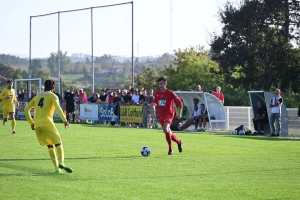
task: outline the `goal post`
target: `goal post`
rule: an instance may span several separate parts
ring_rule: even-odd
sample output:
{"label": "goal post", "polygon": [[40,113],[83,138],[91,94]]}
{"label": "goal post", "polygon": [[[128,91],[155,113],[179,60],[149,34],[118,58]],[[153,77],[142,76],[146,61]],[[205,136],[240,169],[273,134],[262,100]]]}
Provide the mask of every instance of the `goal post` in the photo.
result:
{"label": "goal post", "polygon": [[27,83],[26,86],[27,84],[28,97],[30,100],[31,96],[31,82],[34,81],[38,81],[38,89],[40,94],[42,90],[42,79],[40,78],[30,78],[28,79],[15,79],[14,81],[15,95],[17,96],[18,87],[17,83],[20,82],[27,82]]}

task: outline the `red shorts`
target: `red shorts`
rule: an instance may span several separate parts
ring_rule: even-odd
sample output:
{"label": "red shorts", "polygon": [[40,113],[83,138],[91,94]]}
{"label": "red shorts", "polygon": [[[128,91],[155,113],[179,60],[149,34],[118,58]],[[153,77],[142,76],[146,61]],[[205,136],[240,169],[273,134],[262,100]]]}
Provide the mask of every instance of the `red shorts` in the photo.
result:
{"label": "red shorts", "polygon": [[159,120],[162,127],[163,127],[165,122],[167,122],[171,124],[173,120],[174,116],[175,115],[166,115],[161,117],[160,116]]}

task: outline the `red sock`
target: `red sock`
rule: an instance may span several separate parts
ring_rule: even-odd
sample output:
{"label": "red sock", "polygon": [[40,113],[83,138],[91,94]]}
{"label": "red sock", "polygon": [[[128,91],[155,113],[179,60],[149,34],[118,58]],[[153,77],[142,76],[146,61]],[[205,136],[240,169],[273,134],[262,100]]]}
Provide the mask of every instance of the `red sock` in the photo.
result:
{"label": "red sock", "polygon": [[170,133],[171,132],[167,132],[166,134],[165,132],[166,138],[166,140],[169,146],[169,149],[172,149],[172,145],[171,138],[172,137]]}
{"label": "red sock", "polygon": [[171,136],[172,141],[177,142],[175,143],[180,144],[180,141],[174,133],[172,133]]}

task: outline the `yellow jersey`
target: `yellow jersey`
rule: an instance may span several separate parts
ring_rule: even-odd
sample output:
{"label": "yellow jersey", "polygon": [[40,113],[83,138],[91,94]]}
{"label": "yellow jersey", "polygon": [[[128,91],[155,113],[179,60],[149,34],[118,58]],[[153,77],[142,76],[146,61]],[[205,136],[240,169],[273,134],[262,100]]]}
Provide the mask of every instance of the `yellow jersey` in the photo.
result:
{"label": "yellow jersey", "polygon": [[[15,95],[15,91],[12,87],[12,89],[5,88],[1,91],[0,96],[0,98],[2,101],[3,108],[14,108],[14,102],[17,102],[17,99]],[[5,97],[9,96],[12,97],[8,99]]]}
{"label": "yellow jersey", "polygon": [[[66,119],[60,106],[58,97],[53,93],[49,91],[45,91],[37,95],[28,103],[24,109],[24,111],[26,118],[30,125],[34,123],[34,127],[36,128],[44,126],[54,126],[53,115],[55,110],[56,110],[58,114],[63,121],[65,123]],[[34,107],[34,122],[33,120],[30,114],[30,109]]]}

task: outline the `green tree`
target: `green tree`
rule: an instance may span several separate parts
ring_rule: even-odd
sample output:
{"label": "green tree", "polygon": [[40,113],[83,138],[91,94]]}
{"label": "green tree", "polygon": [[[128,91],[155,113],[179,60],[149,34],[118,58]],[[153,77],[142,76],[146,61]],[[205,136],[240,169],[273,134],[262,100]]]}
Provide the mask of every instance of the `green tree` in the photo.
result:
{"label": "green tree", "polygon": [[12,68],[9,64],[6,63],[6,64],[0,62],[0,75],[6,78],[11,79],[19,79],[23,78],[22,75],[22,71],[20,69],[16,69]]}
{"label": "green tree", "polygon": [[[143,87],[147,89],[153,89],[157,88],[157,81],[158,77],[157,72],[153,69],[155,68],[149,67],[142,67],[141,72],[140,74],[135,74],[134,77],[135,83],[134,87],[137,88]],[[131,75],[129,78],[131,82]]]}
{"label": "green tree", "polygon": [[[296,77],[300,72],[298,65],[299,59],[299,50],[294,48],[292,44],[286,41],[286,37],[283,26],[286,12],[283,12],[279,6],[278,0],[273,1],[261,0],[256,0],[252,1],[246,1],[237,6],[229,2],[227,2],[223,10],[219,12],[220,19],[223,26],[221,35],[213,34],[211,45],[211,49],[214,54],[213,59],[219,63],[221,71],[225,77],[225,81],[237,88],[241,85],[247,90],[254,88],[255,90],[262,89],[268,91],[272,86],[277,87],[280,82],[283,89],[287,88],[291,80],[293,81],[292,87],[295,91],[299,91],[300,87],[300,81]],[[293,38],[297,38],[297,33],[293,33]],[[291,28],[295,25],[291,23]]]}
{"label": "green tree", "polygon": [[[47,60],[47,66],[49,69],[51,73],[56,75],[58,72],[58,53],[52,52]],[[71,61],[67,55],[67,52],[63,53],[60,50],[60,65],[61,73],[68,72],[69,72],[71,64]]]}
{"label": "green tree", "polygon": [[219,69],[218,64],[214,61],[210,60],[208,56],[208,52],[204,50],[203,46],[196,46],[181,50],[181,49],[175,52],[175,57],[174,57],[170,66],[165,66],[165,69],[159,73],[168,76],[168,88],[175,90],[188,90],[195,89],[196,85],[199,84],[201,85],[203,89],[207,91],[215,87],[224,81],[223,76],[219,74]]}
{"label": "green tree", "polygon": [[41,69],[42,67],[42,59],[33,59],[31,62],[31,70],[36,69]]}

